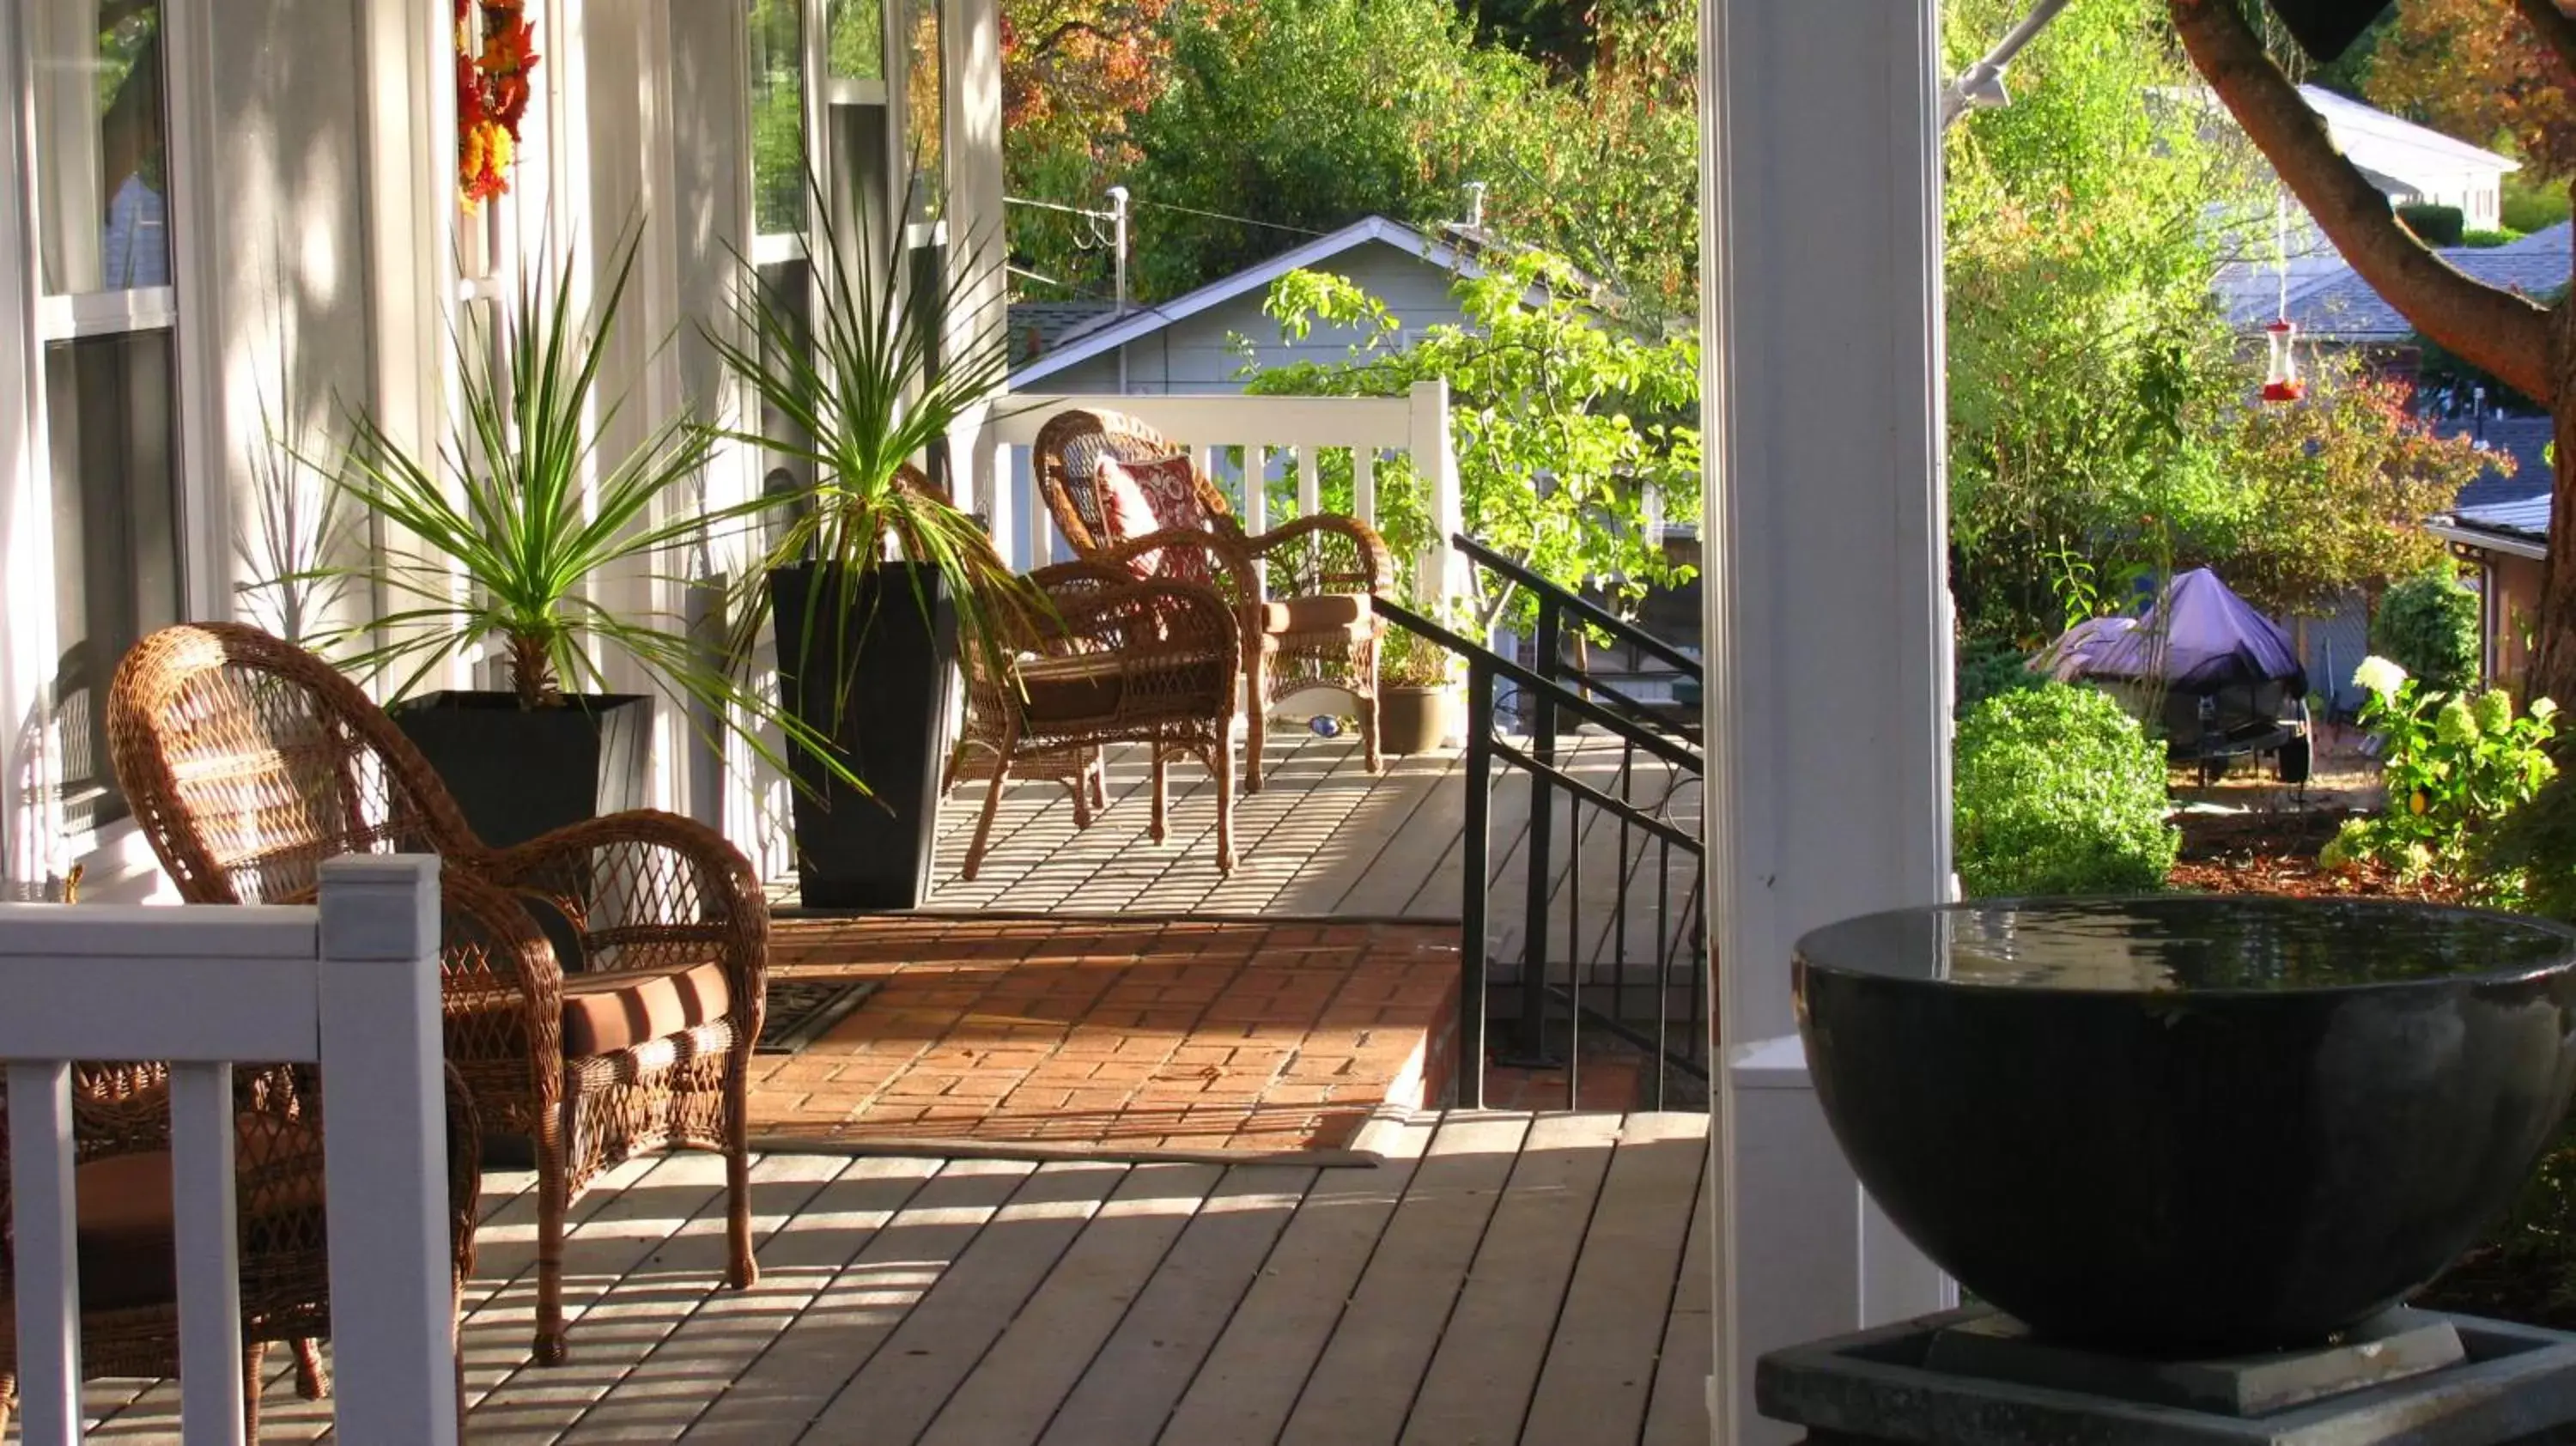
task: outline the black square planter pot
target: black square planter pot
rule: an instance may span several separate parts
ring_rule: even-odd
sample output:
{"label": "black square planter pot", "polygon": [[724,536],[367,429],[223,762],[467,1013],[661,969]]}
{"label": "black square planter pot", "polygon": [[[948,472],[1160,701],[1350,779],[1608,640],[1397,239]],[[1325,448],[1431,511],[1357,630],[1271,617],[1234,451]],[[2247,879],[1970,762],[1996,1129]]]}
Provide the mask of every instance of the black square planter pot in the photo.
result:
{"label": "black square planter pot", "polygon": [[792,807],[801,903],[808,908],[840,910],[912,909],[922,906],[930,890],[946,725],[955,688],[956,614],[935,567],[886,561],[855,577],[838,565],[806,565],[769,573],[781,703],[802,723],[832,741],[870,793],[862,796],[801,749],[789,753],[796,787]]}

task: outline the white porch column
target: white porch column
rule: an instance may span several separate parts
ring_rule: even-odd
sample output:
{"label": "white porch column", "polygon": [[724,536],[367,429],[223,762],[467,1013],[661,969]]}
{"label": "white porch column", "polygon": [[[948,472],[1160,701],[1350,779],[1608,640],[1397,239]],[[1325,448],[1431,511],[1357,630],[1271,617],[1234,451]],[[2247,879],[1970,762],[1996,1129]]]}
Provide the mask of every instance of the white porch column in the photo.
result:
{"label": "white porch column", "polygon": [[1721,1440],[1784,1442],[1796,1433],[1757,1419],[1751,1398],[1752,1362],[1764,1350],[1942,1307],[1946,1284],[1869,1206],[1823,1126],[1795,1037],[1788,963],[1801,932],[1852,913],[1946,898],[1949,860],[1948,680],[1935,0],[1709,0],[1704,7],[1703,317],[1706,328],[1708,729],[1713,748],[1711,859],[1718,992],[1732,1065],[1718,1089],[1718,1408]]}
{"label": "white porch column", "polygon": [[[950,264],[975,280],[946,322],[945,352],[951,356],[968,355],[1006,339],[1006,240],[1000,7],[997,0],[944,0],[941,31],[946,94],[942,108],[948,169]],[[980,409],[948,440],[953,498],[963,507],[986,510],[995,524],[995,543],[1009,555],[1009,542],[1000,525],[1006,517],[1005,481],[996,474],[994,448],[981,444],[988,409]]]}

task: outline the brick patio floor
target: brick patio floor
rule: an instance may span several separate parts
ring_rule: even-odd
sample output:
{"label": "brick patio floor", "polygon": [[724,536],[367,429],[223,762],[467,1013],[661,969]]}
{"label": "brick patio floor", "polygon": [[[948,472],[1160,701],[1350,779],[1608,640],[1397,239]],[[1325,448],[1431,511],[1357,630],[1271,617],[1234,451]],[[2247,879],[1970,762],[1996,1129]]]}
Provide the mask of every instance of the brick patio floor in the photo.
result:
{"label": "brick patio floor", "polygon": [[884,985],[859,1008],[799,1054],[756,1058],[751,1108],[758,1146],[1066,1147],[1086,1154],[1271,1153],[1353,1148],[1365,1123],[1440,1104],[1453,1062],[1458,964],[1454,927],[1386,923],[1274,924],[1252,921],[909,916],[834,920],[780,919],[773,930],[773,975],[883,977]]}

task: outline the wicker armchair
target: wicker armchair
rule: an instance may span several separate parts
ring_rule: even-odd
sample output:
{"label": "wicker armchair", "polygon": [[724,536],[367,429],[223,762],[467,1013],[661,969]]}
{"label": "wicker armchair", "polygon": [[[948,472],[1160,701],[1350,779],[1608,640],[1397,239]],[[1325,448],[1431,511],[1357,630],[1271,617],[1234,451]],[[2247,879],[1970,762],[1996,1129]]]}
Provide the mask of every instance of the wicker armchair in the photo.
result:
{"label": "wicker armchair", "polygon": [[[1032,457],[1055,522],[1080,557],[1184,581],[1206,573],[1237,607],[1250,711],[1246,789],[1261,788],[1267,713],[1279,700],[1308,687],[1327,687],[1349,693],[1357,704],[1366,765],[1372,773],[1381,767],[1377,712],[1377,655],[1385,624],[1372,605],[1373,595],[1395,580],[1393,556],[1373,529],[1353,518],[1323,512],[1295,519],[1258,536],[1246,533],[1220,490],[1205,475],[1194,474],[1198,508],[1207,521],[1204,530],[1165,529],[1139,535],[1114,529],[1093,480],[1100,460],[1162,464],[1187,454],[1134,418],[1111,412],[1074,410],[1057,414],[1042,427]],[[1205,561],[1194,559],[1178,549],[1196,549]]]}
{"label": "wicker armchair", "polygon": [[[181,1369],[168,1093],[157,1067],[95,1066],[74,1071],[76,1263],[82,1292],[81,1365],[93,1377],[167,1377]],[[298,1391],[313,1400],[328,1388],[311,1345],[331,1329],[323,1166],[325,1105],[317,1074],[308,1067],[244,1071],[237,1078],[237,1240],[247,1438],[257,1441],[264,1360],[269,1345],[288,1341],[299,1346]],[[459,1073],[447,1070],[448,1202],[454,1286],[459,1292],[471,1271],[480,1179],[480,1135],[471,1099]],[[18,1397],[14,1257],[0,1251],[0,1429],[5,1429]],[[485,898],[449,897],[450,908],[510,910],[508,898],[484,890]],[[0,1108],[0,1163],[7,1159],[6,1110]],[[0,1173],[0,1219],[6,1219],[6,1176]]]}
{"label": "wicker armchair", "polygon": [[998,611],[993,624],[1009,630],[995,645],[962,649],[968,696],[964,729],[950,766],[951,779],[972,768],[991,780],[962,872],[968,880],[977,877],[1006,782],[1026,769],[1064,783],[1074,792],[1078,825],[1086,827],[1096,805],[1100,748],[1113,742],[1142,742],[1151,748],[1153,785],[1151,836],[1159,843],[1167,834],[1167,763],[1175,753],[1196,756],[1208,767],[1218,787],[1217,863],[1222,872],[1233,869],[1233,755],[1241,654],[1233,612],[1213,590],[1178,582],[1141,581],[1118,569],[1077,562],[1032,573],[1048,606]]}
{"label": "wicker armchair", "polygon": [[[487,848],[469,830],[433,770],[388,717],[333,667],[291,645],[239,624],[188,624],[165,629],[139,642],[120,666],[109,699],[108,733],[119,779],[141,826],[185,899],[194,902],[298,902],[312,897],[321,860],[348,852],[433,851],[450,875],[463,874],[516,896],[516,922],[501,933],[450,911],[443,986],[446,1055],[471,1090],[485,1129],[532,1137],[539,1176],[539,1282],[535,1356],[543,1364],[564,1359],[563,1240],[568,1202],[602,1172],[634,1154],[674,1145],[722,1150],[728,1158],[730,1285],[752,1284],[747,1137],[747,1063],[763,1017],[768,909],[750,864],[714,831],[675,815],[644,810],[598,819],[506,849]],[[566,972],[535,918],[548,914],[582,947],[581,972]]]}

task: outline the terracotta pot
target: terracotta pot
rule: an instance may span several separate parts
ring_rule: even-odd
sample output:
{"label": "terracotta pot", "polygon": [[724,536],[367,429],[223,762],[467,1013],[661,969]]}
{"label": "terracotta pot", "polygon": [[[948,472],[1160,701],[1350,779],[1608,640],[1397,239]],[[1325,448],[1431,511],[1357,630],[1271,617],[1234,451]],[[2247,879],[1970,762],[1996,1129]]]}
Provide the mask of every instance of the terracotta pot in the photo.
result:
{"label": "terracotta pot", "polygon": [[1449,732],[1449,721],[1455,692],[1453,688],[1382,685],[1379,691],[1379,727],[1381,751],[1393,755],[1409,755],[1435,751]]}

